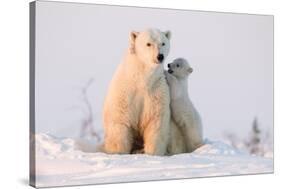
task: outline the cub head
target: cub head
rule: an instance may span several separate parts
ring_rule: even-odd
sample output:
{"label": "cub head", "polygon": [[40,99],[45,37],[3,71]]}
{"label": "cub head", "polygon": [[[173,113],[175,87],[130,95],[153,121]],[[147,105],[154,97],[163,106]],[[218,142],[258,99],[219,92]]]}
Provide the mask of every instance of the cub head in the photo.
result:
{"label": "cub head", "polygon": [[143,62],[147,64],[159,64],[163,63],[165,59],[168,55],[170,47],[170,41],[171,35],[170,31],[162,32],[160,30],[156,29],[148,29],[148,30],[141,32],[131,32],[130,37],[130,53],[134,54]]}
{"label": "cub head", "polygon": [[173,75],[178,78],[184,78],[190,75],[193,71],[193,70],[190,66],[187,60],[183,58],[178,58],[173,61],[173,62],[168,64],[168,73]]}

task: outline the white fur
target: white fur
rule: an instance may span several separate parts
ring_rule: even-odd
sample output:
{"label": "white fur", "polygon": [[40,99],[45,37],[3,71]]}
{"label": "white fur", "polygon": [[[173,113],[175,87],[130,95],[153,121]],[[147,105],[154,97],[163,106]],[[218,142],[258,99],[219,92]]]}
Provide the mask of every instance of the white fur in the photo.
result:
{"label": "white fur", "polygon": [[[162,53],[166,59],[169,52],[170,42],[169,44],[170,32],[162,32],[156,29],[150,29],[142,32],[131,32],[130,39],[130,47],[124,59],[117,69],[111,81],[104,105],[103,118],[103,124],[105,131],[105,138],[104,151],[108,153],[130,153],[134,150],[134,145],[137,140],[142,139],[144,144],[144,153],[155,155],[163,155],[166,153],[169,134],[170,110],[169,105],[170,101],[169,90],[164,74],[163,63],[158,63],[157,54]],[[146,45],[150,42],[150,46]]]}
{"label": "white fur", "polygon": [[[199,114],[192,103],[189,97],[188,92],[188,77],[193,70],[185,59],[180,58],[175,60],[169,65],[170,67],[169,69],[171,73],[165,72],[166,77],[169,85],[170,90],[171,102],[171,117],[172,117],[170,145],[170,153],[172,154],[184,152],[191,152],[203,144],[202,127],[201,119]],[[178,140],[184,140],[184,146],[175,145],[174,143],[179,143]]]}
{"label": "white fur", "polygon": [[187,151],[186,148],[185,139],[183,134],[181,130],[178,125],[177,125],[173,119],[171,119],[170,122],[170,134],[168,146],[167,151],[169,155],[177,154],[181,153],[185,153]]}

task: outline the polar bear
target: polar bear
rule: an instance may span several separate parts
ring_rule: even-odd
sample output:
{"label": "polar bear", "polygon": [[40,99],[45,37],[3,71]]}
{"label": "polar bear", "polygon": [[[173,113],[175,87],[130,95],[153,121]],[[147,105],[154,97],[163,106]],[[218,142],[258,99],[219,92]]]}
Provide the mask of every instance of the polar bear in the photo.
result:
{"label": "polar bear", "polygon": [[[193,71],[186,59],[178,58],[168,65],[168,72],[169,73],[165,72],[166,77],[170,90],[171,101],[170,103],[172,120],[171,121],[171,127],[170,148],[169,150],[171,154],[186,152],[191,152],[203,144],[202,127],[201,119],[199,114],[195,108],[189,97],[188,92],[188,77]],[[181,142],[183,138],[184,142]]]}
{"label": "polar bear", "polygon": [[170,155],[178,154],[182,153],[186,153],[187,151],[186,149],[187,147],[185,143],[185,140],[184,135],[182,131],[178,125],[177,125],[173,119],[171,119],[170,122],[170,133],[168,145],[167,150],[167,154]]}
{"label": "polar bear", "polygon": [[144,153],[154,155],[165,155],[167,151],[167,147],[169,135],[170,109],[169,107],[170,101],[169,88],[164,73],[163,63],[169,52],[171,34],[169,31],[163,32],[157,29],[150,29],[140,32],[131,32],[130,37],[130,46],[123,61],[119,65],[111,81],[104,104],[103,113],[103,124],[105,132],[104,151],[108,153],[128,154],[135,150],[135,144],[142,143],[139,148],[143,147]]}

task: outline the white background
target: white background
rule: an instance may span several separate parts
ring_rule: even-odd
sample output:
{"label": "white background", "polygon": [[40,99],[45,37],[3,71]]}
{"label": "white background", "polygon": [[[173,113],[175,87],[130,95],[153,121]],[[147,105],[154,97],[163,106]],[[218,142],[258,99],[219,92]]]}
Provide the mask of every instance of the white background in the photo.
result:
{"label": "white background", "polygon": [[[29,69],[28,65],[29,39],[28,14],[29,12],[28,1],[19,0],[17,1],[1,1],[0,8],[0,98],[1,156],[1,167],[0,183],[2,188],[28,188],[28,125],[29,115],[28,111],[29,103],[28,83]],[[76,0],[75,2],[83,2],[108,3],[120,5],[128,5],[153,7],[191,9],[196,10],[203,10],[244,13],[275,14],[275,98],[275,129],[275,175],[243,176],[201,179],[193,179],[174,181],[150,182],[143,183],[121,184],[98,186],[90,186],[82,188],[108,188],[113,186],[117,188],[141,188],[145,187],[186,188],[235,188],[252,187],[259,188],[272,187],[280,183],[280,150],[278,150],[280,143],[280,137],[278,138],[280,119],[277,114],[280,113],[280,99],[277,97],[281,95],[280,87],[278,87],[280,79],[280,54],[276,54],[280,51],[280,36],[277,34],[281,33],[280,28],[281,8],[277,1],[269,0],[257,1],[259,0],[237,0],[233,1],[217,0],[208,1],[198,0],[190,0],[185,2],[178,0],[169,1],[159,0],[150,1],[146,0],[132,2],[123,0],[115,1],[80,1]]]}

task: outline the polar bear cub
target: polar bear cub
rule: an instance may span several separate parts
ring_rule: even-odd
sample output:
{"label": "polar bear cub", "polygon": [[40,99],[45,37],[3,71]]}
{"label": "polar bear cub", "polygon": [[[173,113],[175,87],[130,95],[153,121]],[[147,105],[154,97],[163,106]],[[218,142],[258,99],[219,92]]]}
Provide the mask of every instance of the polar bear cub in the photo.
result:
{"label": "polar bear cub", "polygon": [[[171,124],[172,130],[176,132],[172,132],[171,140],[180,140],[183,135],[184,140],[184,144],[185,152],[191,152],[203,144],[202,127],[201,119],[199,114],[195,108],[189,97],[188,92],[188,77],[193,71],[186,59],[181,58],[177,58],[172,63],[168,64],[168,72],[165,73],[168,84],[169,85],[171,101],[170,104],[172,121],[175,125]],[[176,146],[178,149],[183,147]],[[180,136],[175,136],[175,135],[183,134]],[[180,132],[176,131],[179,130]]]}

